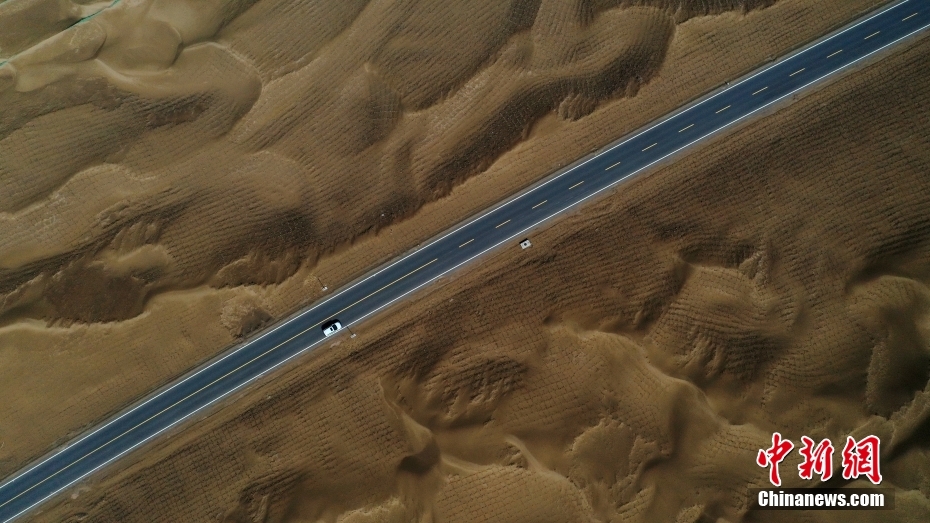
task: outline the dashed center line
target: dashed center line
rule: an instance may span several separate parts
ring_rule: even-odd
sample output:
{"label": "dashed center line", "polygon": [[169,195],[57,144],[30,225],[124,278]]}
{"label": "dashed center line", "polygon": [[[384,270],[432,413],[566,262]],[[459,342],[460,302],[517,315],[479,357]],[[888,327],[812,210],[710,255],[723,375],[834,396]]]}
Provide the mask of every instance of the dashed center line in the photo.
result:
{"label": "dashed center line", "polygon": [[[438,257],[414,270],[384,286],[362,298],[332,315],[329,317],[335,317],[365,300],[400,281],[406,278],[438,260]],[[308,330],[312,329],[323,323],[323,320],[307,329]]]}
{"label": "dashed center line", "polygon": [[[76,465],[80,462],[145,424],[210,387],[258,360],[275,351],[282,346],[320,325],[321,321],[271,348],[191,393],[118,435],[52,474],[0,505],[2,507],[12,502]],[[338,315],[361,302],[415,273],[437,261],[438,257],[427,263],[358,300],[352,304],[344,308],[331,317]]]}
{"label": "dashed center line", "polygon": [[[129,433],[188,399],[260,358],[261,358],[301,335],[319,326],[323,322],[319,322],[286,341],[275,346],[242,365],[218,378],[205,386],[190,394],[166,408],[98,447],[43,480],[0,506],[3,507],[70,468],[74,466],[81,461]],[[336,313],[339,314],[393,285],[409,277],[413,274],[436,262],[437,258],[427,263],[384,286]],[[916,12],[900,20],[906,21],[917,16],[920,12]],[[867,40],[879,34],[882,31],[877,31],[863,38],[863,40]],[[839,54],[844,50],[840,49],[830,54],[825,58],[831,58]],[[497,229],[511,222],[511,218],[494,227]],[[531,207],[535,209],[545,204],[548,200],[544,200]],[[716,115],[732,107],[728,105],[716,111]],[[792,77],[807,69],[802,68],[788,75]],[[473,242],[475,237],[458,246],[461,248]],[[752,93],[753,96],[767,90],[767,86]],[[696,125],[691,124],[677,131],[680,133]],[[585,181],[581,181],[568,188],[571,190],[581,185]],[[654,143],[641,150],[645,152],[658,144]],[[618,162],[604,169],[609,170],[622,163]]]}

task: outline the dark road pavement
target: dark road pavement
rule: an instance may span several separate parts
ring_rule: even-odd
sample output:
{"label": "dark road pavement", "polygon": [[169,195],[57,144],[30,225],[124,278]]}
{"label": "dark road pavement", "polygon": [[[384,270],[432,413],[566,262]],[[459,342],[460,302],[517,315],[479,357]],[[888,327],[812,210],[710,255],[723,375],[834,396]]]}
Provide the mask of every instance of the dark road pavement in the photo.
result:
{"label": "dark road pavement", "polygon": [[904,40],[930,28],[930,0],[907,0],[872,14],[685,107],[552,176],[424,244],[417,249],[362,278],[244,344],[233,349],[148,396],[135,405],[0,483],[0,523],[17,518],[48,498],[300,354],[323,345],[322,323],[335,317],[349,327],[489,251],[504,246],[512,248],[533,229],[614,186],[697,143],[765,111],[778,102],[827,79]]}

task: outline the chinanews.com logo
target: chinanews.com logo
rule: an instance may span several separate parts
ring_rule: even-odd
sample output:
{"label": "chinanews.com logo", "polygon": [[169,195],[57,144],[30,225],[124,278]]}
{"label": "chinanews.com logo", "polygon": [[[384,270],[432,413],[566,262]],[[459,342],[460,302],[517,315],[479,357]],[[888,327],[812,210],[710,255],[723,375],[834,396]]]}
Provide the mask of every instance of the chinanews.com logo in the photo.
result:
{"label": "chinanews.com logo", "polygon": [[[768,469],[768,480],[775,488],[750,488],[757,509],[808,510],[829,510],[894,509],[893,488],[776,488],[783,486],[779,466],[795,448],[794,443],[775,431],[772,436],[772,447],[758,450],[756,465]],[[841,452],[842,478],[846,480],[867,479],[874,485],[879,485],[882,480],[880,465],[880,438],[870,435],[858,440],[848,435]],[[833,462],[835,449],[831,441],[826,438],[817,443],[807,436],[802,436],[799,452],[803,459],[797,467],[799,478],[806,480],[814,480],[816,475],[824,483],[834,476]]]}

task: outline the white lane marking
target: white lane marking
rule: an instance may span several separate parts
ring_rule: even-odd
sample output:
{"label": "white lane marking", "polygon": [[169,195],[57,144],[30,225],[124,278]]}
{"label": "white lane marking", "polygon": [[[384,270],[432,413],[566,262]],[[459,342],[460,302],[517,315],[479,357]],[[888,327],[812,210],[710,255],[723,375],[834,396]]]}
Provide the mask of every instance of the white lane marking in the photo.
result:
{"label": "white lane marking", "polygon": [[579,186],[584,183],[584,181],[580,181],[570,187],[569,186],[569,190],[571,190],[578,186]]}
{"label": "white lane marking", "polygon": [[694,126],[694,124],[693,123],[683,128],[678,131],[679,133],[683,132],[688,129]]}
{"label": "white lane marking", "polygon": [[622,162],[623,161],[619,161],[615,163],[606,168],[605,171],[609,170],[621,164]]}
{"label": "white lane marking", "polygon": [[[703,104],[717,98],[730,90],[746,83],[754,78],[794,59],[819,48],[828,42],[870,21],[912,1],[904,0],[899,3],[882,7],[868,16],[841,30],[824,38],[808,47],[796,50],[795,52],[765,66],[749,76],[702,100],[673,112],[645,128],[636,131],[630,136],[602,151],[596,155],[541,183],[535,187],[531,186],[528,191],[518,194],[507,200],[502,201],[496,206],[489,209],[453,230],[436,239],[424,248],[429,246],[496,211],[529,195],[546,185],[555,181],[575,170],[623,145],[649,131],[691,111]],[[403,260],[396,260],[395,264]]]}
{"label": "white lane marking", "polygon": [[789,77],[792,77],[804,71],[807,68],[802,68],[790,74]]}
{"label": "white lane marking", "polygon": [[[471,220],[441,236],[423,248],[428,247],[498,210],[524,197],[593,160],[621,146],[646,132],[690,111],[730,90],[778,66],[818,48],[824,44],[853,29],[912,1],[904,0],[903,2],[885,7],[863,19],[809,47],[800,50],[766,66],[748,77],[705,99],[671,114],[589,159],[546,181],[524,193],[519,194],[476,216]],[[1,489],[51,459],[146,405],[160,396],[170,391],[261,339],[295,320],[300,319],[314,310],[406,259],[400,258],[367,277],[349,285],[306,310],[298,313],[292,318],[234,350],[222,356],[217,360],[200,369],[194,369],[191,374],[172,384],[166,389],[147,399],[85,435],[47,456],[41,461],[0,483]]]}
{"label": "white lane marking", "polygon": [[[329,316],[331,318],[336,316],[376,294],[402,280],[428,266],[437,261],[438,257],[411,271],[376,290],[370,293],[364,297],[347,306],[339,311]],[[303,331],[306,332],[320,325],[327,320],[323,320]],[[283,344],[279,344],[276,348],[281,346]]]}
{"label": "white lane marking", "polygon": [[732,106],[730,105],[728,105],[716,111],[715,114],[718,114],[726,110]]}
{"label": "white lane marking", "polygon": [[643,152],[648,150],[657,145],[657,143],[654,143],[650,145],[643,149],[642,150]]}
{"label": "white lane marking", "polygon": [[463,243],[460,246],[459,244],[459,248],[461,248],[473,242],[474,240],[474,238],[473,238]]}
{"label": "white lane marking", "polygon": [[541,206],[547,202],[549,200],[543,200],[543,201],[538,203],[531,208],[531,209],[535,209]]}
{"label": "white lane marking", "polygon": [[505,225],[511,221],[511,219],[507,219],[507,220],[501,223],[496,226],[495,225],[495,229],[502,227],[504,225]]}
{"label": "white lane marking", "polygon": [[753,96],[768,89],[768,86],[766,86],[752,93],[752,97]]}
{"label": "white lane marking", "polygon": [[[157,417],[210,387],[247,366],[273,352],[282,346],[320,325],[327,320],[323,320],[293,336],[287,340],[269,349],[198,389],[130,428],[65,466],[1,504],[0,508],[10,503],[77,464],[98,451],[102,449]],[[415,273],[437,261],[437,258],[398,278],[330,316],[333,317],[343,312],[374,295]]]}
{"label": "white lane marking", "polygon": [[830,58],[841,53],[842,51],[842,49],[841,49],[832,53],[825,58]]}
{"label": "white lane marking", "polygon": [[875,36],[881,32],[879,31],[877,31],[865,37],[864,40],[870,39],[871,38]]}
{"label": "white lane marking", "polygon": [[[825,43],[869,21],[909,2],[911,0],[906,0],[900,3],[889,6],[854,24],[826,38],[810,47],[800,50],[796,54],[788,56],[781,61],[773,63],[741,81],[690,107],[686,107],[679,112],[672,114],[630,137],[603,151],[597,155],[544,182],[528,191],[503,202],[497,206],[477,216],[470,221],[436,239],[424,248],[434,244],[446,237],[495,211],[524,197],[544,186],[558,179],[572,171],[628,142],[634,138],[687,112],[735,87],[744,83],[755,77],[768,71],[773,68],[819,47]],[[33,465],[29,468],[9,478],[0,485],[0,490],[21,477],[89,437],[142,407],[190,379],[197,376],[204,371],[216,364],[237,353],[263,337],[276,331],[294,320],[298,319],[342,294],[382,272],[407,259],[401,258],[384,267],[373,274],[341,290],[305,311],[298,313],[295,317],[285,321],[274,329],[266,333],[246,344],[223,356],[202,369],[195,369],[192,374],[171,385],[165,390],[137,405],[130,410],[109,421],[105,424],[75,441],[68,444],[60,450],[46,457],[40,462]],[[696,140],[696,142],[744,118],[773,103],[777,102],[794,93],[827,77],[896,43],[928,28],[929,24],[913,31],[853,61],[810,82],[787,94],[780,97]],[[177,421],[117,456],[83,475],[14,515],[2,523],[8,523],[61,491],[132,449],[177,423]],[[608,186],[608,188],[641,170],[642,168]],[[600,190],[578,201],[579,203],[601,191]],[[662,159],[681,150],[680,148],[665,156]],[[227,395],[233,392],[239,388],[229,391]],[[683,147],[689,147],[694,141]],[[645,167],[653,165],[654,161]],[[533,225],[523,231],[536,226]],[[254,379],[264,374],[257,375]],[[241,385],[243,386],[252,380]]]}
{"label": "white lane marking", "polygon": [[920,13],[916,12],[906,17],[901,20],[902,22],[914,17],[918,15]]}

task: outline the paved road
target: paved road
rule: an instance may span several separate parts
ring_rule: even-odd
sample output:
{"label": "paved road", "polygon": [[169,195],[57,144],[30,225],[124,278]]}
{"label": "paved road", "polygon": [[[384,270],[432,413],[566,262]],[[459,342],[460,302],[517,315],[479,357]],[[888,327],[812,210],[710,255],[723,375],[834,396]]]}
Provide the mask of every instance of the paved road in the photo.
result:
{"label": "paved road", "polygon": [[258,337],[186,375],[84,435],[0,483],[0,523],[9,522],[70,485],[305,351],[320,346],[324,338],[319,325],[334,317],[351,326],[453,270],[502,245],[517,249],[517,242],[535,227],[701,140],[728,127],[829,76],[930,27],[930,0],[905,0],[870,15],[662,119],[443,234],[405,256],[369,274]]}

